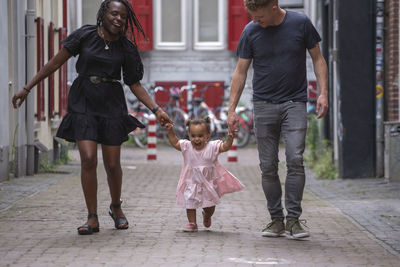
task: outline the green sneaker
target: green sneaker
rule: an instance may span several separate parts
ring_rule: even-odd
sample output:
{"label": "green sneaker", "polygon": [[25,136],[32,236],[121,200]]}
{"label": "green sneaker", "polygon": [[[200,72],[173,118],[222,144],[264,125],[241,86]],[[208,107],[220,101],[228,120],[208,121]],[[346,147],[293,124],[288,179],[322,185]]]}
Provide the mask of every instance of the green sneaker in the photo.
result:
{"label": "green sneaker", "polygon": [[284,221],[278,218],[274,218],[276,219],[272,219],[272,223],[271,221],[262,232],[262,236],[269,237],[276,237],[283,236],[283,235],[285,231],[285,226]]}
{"label": "green sneaker", "polygon": [[306,227],[308,227],[304,224],[307,222],[304,220],[292,219],[286,222],[286,230],[285,228],[286,235],[292,237],[293,239],[297,239],[309,237],[310,235],[307,231],[303,229],[302,225],[303,225]]}

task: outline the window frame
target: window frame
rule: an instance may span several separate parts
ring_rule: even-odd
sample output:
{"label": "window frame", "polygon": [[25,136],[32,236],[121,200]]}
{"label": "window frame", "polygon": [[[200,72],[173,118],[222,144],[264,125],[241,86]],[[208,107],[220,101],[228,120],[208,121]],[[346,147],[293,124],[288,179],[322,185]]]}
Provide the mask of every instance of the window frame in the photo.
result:
{"label": "window frame", "polygon": [[218,41],[210,42],[205,42],[199,41],[199,33],[200,35],[199,24],[200,26],[199,19],[200,19],[199,12],[200,8],[199,7],[200,0],[194,0],[194,19],[193,23],[194,31],[194,50],[224,50],[226,47],[225,33],[226,23],[226,7],[225,0],[218,0]]}
{"label": "window frame", "polygon": [[186,0],[180,0],[181,4],[181,36],[182,40],[179,42],[162,42],[161,36],[162,30],[161,24],[162,20],[161,7],[161,0],[155,0],[154,10],[155,18],[154,28],[155,36],[155,49],[160,50],[184,50],[187,48],[186,19]]}

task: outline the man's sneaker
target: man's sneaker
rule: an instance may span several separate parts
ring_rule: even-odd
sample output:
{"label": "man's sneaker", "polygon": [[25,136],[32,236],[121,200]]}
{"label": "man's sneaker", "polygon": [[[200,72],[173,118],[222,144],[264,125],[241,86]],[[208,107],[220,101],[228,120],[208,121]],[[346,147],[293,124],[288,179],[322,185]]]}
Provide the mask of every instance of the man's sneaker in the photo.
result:
{"label": "man's sneaker", "polygon": [[302,225],[303,225],[306,227],[308,227],[304,224],[307,222],[304,220],[292,219],[286,222],[286,230],[285,228],[286,235],[291,237],[295,239],[305,238],[310,236],[310,235],[307,231],[303,229]]}
{"label": "man's sneaker", "polygon": [[285,226],[283,220],[279,219],[280,218],[276,218],[271,221],[262,232],[262,236],[269,237],[278,237],[283,235],[285,231]]}

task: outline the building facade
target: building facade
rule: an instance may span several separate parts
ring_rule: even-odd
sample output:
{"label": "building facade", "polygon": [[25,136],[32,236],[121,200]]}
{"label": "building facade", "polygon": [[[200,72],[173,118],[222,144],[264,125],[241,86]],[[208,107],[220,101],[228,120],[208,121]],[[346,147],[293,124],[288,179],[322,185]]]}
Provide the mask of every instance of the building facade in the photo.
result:
{"label": "building facade", "polygon": [[399,96],[400,90],[400,81],[399,77],[400,61],[400,55],[399,51],[400,43],[400,4],[400,0],[386,0],[385,2],[385,30],[386,28],[385,37],[385,70],[385,99],[386,104],[385,115],[385,120],[390,121],[400,121],[400,106],[399,108],[400,100]]}
{"label": "building facade", "polygon": [[[57,160],[62,141],[54,137],[62,117],[66,113],[68,89],[76,76],[75,65],[77,58],[72,58],[50,77],[36,86],[20,109],[14,109],[11,104],[11,99],[61,47],[60,41],[73,31],[85,24],[95,24],[95,17],[102,0],[0,0],[1,8],[0,38],[4,41],[0,43],[0,56],[2,60],[0,78],[2,98],[0,110],[4,119],[0,121],[0,180],[34,174],[42,164],[47,164]],[[243,0],[133,0],[132,4],[146,32],[147,39],[136,37],[145,69],[145,75],[142,82],[147,89],[157,84],[168,88],[189,84],[196,84],[200,89],[209,86],[208,101],[215,100],[210,106],[221,105],[224,88],[229,85],[237,61],[236,48],[243,28],[251,19],[243,6]],[[297,0],[280,0],[280,6],[302,12],[309,1]],[[251,103],[251,91],[252,71],[250,70],[241,103],[246,104]],[[309,63],[310,80],[316,80]]]}
{"label": "building facade", "polygon": [[399,0],[318,0],[313,2],[315,14],[314,21],[323,37],[322,48],[323,54],[328,64],[329,72],[329,84],[330,106],[328,116],[324,119],[322,133],[324,138],[330,140],[334,149],[334,159],[339,170],[339,176],[345,178],[372,177],[384,177],[384,170],[385,152],[384,121],[399,121]]}
{"label": "building facade", "polygon": [[1,24],[0,28],[2,41],[0,45],[0,55],[2,59],[0,81],[2,85],[0,89],[2,96],[1,108],[3,119],[0,123],[0,180],[27,175],[33,175],[41,165],[45,165],[57,159],[57,154],[59,143],[54,137],[61,118],[65,114],[68,89],[67,84],[67,68],[66,64],[58,71],[37,86],[29,95],[27,99],[19,109],[13,109],[11,102],[12,96],[21,89],[34,75],[60,48],[60,41],[66,37],[67,31],[66,25],[67,21],[67,0],[1,0]]}

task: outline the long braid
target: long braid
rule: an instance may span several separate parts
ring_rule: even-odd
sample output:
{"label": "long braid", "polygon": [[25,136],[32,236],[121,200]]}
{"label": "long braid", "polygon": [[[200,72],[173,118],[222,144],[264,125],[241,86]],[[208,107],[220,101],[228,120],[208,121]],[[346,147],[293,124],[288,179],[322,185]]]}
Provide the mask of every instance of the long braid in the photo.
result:
{"label": "long braid", "polygon": [[142,34],[145,39],[147,39],[142,26],[139,21],[130,3],[125,0],[104,0],[101,5],[98,11],[97,16],[97,26],[102,26],[105,14],[109,8],[110,3],[113,2],[121,2],[126,7],[127,11],[127,22],[124,29],[123,33],[126,35],[129,27],[130,31],[129,36],[136,45],[135,29],[135,27],[139,34]]}

